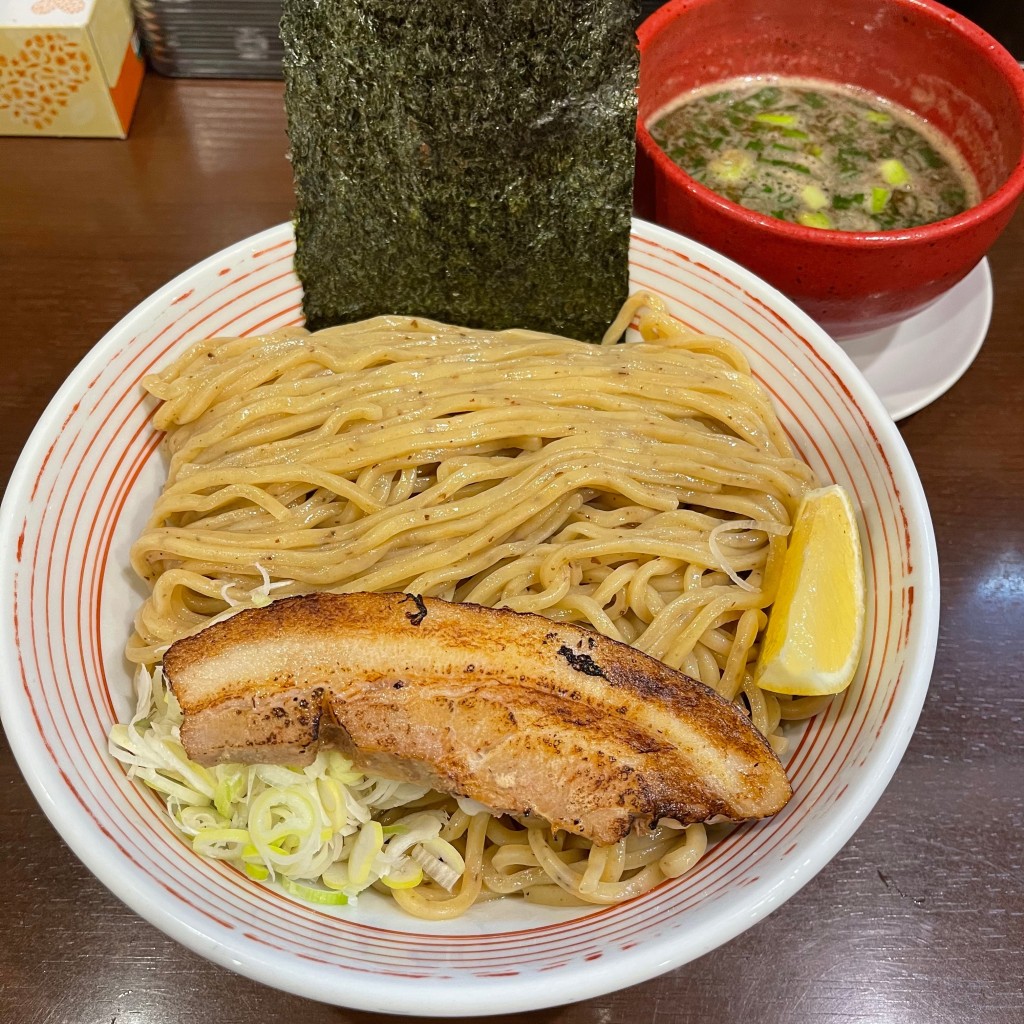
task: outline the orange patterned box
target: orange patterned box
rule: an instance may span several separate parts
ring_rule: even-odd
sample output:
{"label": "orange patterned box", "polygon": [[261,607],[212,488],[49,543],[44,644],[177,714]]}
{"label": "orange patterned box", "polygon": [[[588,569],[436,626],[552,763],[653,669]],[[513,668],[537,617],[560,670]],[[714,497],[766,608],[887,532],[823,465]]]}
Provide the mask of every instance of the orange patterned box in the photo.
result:
{"label": "orange patterned box", "polygon": [[144,67],[135,30],[130,0],[0,0],[0,135],[33,135],[124,138],[127,134],[142,81]]}

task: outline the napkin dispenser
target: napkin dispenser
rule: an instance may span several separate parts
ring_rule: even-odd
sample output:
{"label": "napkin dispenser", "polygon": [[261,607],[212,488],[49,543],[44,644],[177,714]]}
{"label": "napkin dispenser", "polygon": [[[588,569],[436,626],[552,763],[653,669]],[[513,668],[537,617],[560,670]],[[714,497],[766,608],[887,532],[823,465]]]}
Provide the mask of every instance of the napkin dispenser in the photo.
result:
{"label": "napkin dispenser", "polygon": [[148,60],[153,69],[163,74],[177,77],[278,79],[282,77],[281,63],[283,52],[279,29],[282,10],[280,0],[134,0],[138,26]]}
{"label": "napkin dispenser", "polygon": [[0,135],[34,135],[126,138],[141,85],[144,69],[129,0],[0,0]]}

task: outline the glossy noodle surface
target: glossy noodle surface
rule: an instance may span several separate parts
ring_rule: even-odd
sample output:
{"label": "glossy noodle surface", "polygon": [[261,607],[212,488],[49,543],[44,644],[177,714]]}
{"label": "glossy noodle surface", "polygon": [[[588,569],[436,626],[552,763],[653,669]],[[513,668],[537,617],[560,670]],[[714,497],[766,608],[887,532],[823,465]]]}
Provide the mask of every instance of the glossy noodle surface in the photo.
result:
{"label": "glossy noodle surface", "polygon": [[[755,381],[741,352],[727,341],[688,333],[652,300],[634,295],[601,346],[525,331],[469,330],[410,317],[384,317],[309,334],[301,330],[199,342],[144,386],[161,401],[155,424],[167,432],[168,482],[132,552],[133,566],[151,587],[127,650],[130,660],[152,669],[170,643],[241,607],[315,591],[399,591],[530,612],[585,626],[635,647],[738,701],[777,751],[785,748],[780,721],[814,713],[824,702],[775,697],[754,687],[751,672],[786,548],[786,535],[803,493],[818,483],[783,435],[768,396]],[[440,838],[457,849],[466,866],[452,892],[428,880],[406,888],[374,883],[412,913],[450,918],[480,900],[518,893],[544,903],[618,902],[690,868],[706,845],[705,826],[662,827],[606,847],[427,793],[397,807],[377,807],[381,827],[422,808],[442,812]],[[642,342],[616,343],[631,322],[638,326]]]}

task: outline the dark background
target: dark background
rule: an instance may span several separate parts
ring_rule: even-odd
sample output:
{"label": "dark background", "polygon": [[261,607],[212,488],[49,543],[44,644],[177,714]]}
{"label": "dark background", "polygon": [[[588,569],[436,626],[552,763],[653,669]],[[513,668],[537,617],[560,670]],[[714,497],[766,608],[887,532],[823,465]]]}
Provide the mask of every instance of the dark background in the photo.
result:
{"label": "dark background", "polygon": [[[1016,56],[1018,60],[1024,61],[1024,0],[945,0],[945,5],[968,17],[991,34]],[[647,16],[662,5],[662,0],[641,0],[642,17]],[[827,2],[827,0],[808,0],[808,12],[811,17],[814,4]]]}
{"label": "dark background", "polygon": [[1024,4],[1019,0],[960,0],[949,5],[970,18],[992,34],[1020,60],[1024,59]]}

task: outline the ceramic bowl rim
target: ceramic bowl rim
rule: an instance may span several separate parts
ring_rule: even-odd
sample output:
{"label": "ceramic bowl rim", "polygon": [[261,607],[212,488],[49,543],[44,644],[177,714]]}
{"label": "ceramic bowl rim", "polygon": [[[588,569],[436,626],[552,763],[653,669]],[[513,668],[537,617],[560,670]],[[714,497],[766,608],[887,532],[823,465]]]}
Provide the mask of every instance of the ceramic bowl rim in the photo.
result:
{"label": "ceramic bowl rim", "polygon": [[[644,120],[637,121],[637,144],[675,186],[684,190],[701,204],[748,228],[760,229],[779,238],[808,245],[820,250],[840,249],[847,252],[879,252],[914,245],[941,242],[963,234],[998,217],[1024,195],[1024,69],[1008,51],[986,31],[962,15],[932,0],[870,0],[874,3],[912,10],[955,32],[1007,81],[1017,99],[1017,111],[1022,141],[1017,161],[1000,187],[969,209],[952,217],[913,228],[876,232],[825,231],[796,224],[756,212],[731,201],[696,181],[674,162],[654,140]],[[637,31],[642,64],[644,52],[666,27],[690,11],[722,0],[671,0],[646,18]]]}
{"label": "ceramic bowl rim", "polygon": [[[692,937],[661,936],[650,948],[585,967],[568,967],[553,993],[550,975],[524,978],[495,977],[444,988],[452,995],[451,1016],[528,1011],[593,997],[636,984],[691,961],[747,930],[809,882],[848,841],[880,798],[905,753],[928,690],[937,645],[940,590],[934,530],[922,484],[903,439],[879,400],[842,350],[809,317],[762,279],[713,251],[657,225],[634,221],[634,232],[670,246],[684,243],[708,268],[726,273],[731,281],[764,300],[810,343],[839,375],[863,409],[867,425],[892,462],[893,477],[900,482],[901,506],[920,557],[914,569],[919,597],[915,607],[916,623],[909,641],[905,674],[896,690],[888,727],[871,743],[866,765],[850,788],[850,802],[808,838],[808,856],[794,867],[773,866],[768,886]],[[58,758],[46,754],[31,739],[31,713],[13,685],[0,686],[0,713],[21,772],[40,805],[77,857],[127,906],[181,944],[220,965],[281,990],[350,1008],[416,1015],[430,1006],[423,1001],[439,990],[429,982],[401,987],[390,980],[339,972],[329,975],[310,964],[294,968],[271,950],[219,939],[197,914],[177,911],[157,882],[120,869],[121,861],[107,858],[103,839],[65,789]],[[101,339],[70,374],[41,417],[14,470],[0,510],[0,541],[13,552],[35,473],[67,404],[101,367],[114,343],[131,337],[157,307],[171,306],[180,295],[240,253],[277,245],[291,233],[291,225],[281,225],[233,244],[189,269],[145,299]],[[9,663],[19,649],[14,626],[14,587],[0,588],[0,658]],[[13,579],[14,558],[5,561],[2,576]]]}

